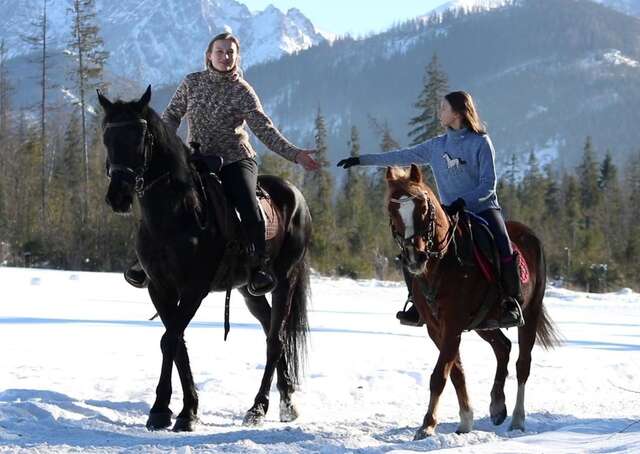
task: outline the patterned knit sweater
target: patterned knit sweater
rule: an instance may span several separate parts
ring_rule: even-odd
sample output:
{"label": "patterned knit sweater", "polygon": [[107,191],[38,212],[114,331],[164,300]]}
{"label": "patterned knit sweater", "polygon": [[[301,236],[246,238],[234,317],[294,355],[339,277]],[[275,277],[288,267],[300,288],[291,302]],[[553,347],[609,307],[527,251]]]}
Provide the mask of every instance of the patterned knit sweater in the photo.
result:
{"label": "patterned knit sweater", "polygon": [[235,72],[224,73],[209,69],[204,71],[188,74],[178,87],[169,104],[162,115],[162,119],[173,132],[177,130],[183,117],[187,116],[188,128],[188,142],[198,142],[201,146],[201,151],[206,154],[215,154],[223,157],[225,165],[247,158],[253,158],[256,154],[249,141],[248,135],[244,127],[245,121],[256,136],[270,149],[293,163],[300,149],[291,144],[278,130],[263,110],[260,101],[252,87]]}

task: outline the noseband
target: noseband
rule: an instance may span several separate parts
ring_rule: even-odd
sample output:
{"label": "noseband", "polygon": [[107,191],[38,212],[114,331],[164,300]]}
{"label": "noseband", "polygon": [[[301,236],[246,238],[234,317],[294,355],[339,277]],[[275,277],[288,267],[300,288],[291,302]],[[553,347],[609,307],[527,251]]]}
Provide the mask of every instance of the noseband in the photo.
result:
{"label": "noseband", "polygon": [[143,135],[141,143],[143,158],[143,164],[139,167],[135,169],[131,167],[116,163],[108,162],[107,167],[107,176],[110,178],[118,172],[134,179],[134,189],[138,197],[142,197],[147,189],[162,178],[166,177],[170,173],[168,172],[157,178],[147,185],[145,185],[145,173],[147,172],[151,158],[154,141],[153,135],[148,130],[148,124],[146,120],[140,118],[135,120],[116,122],[108,122],[103,125],[103,134],[110,128],[115,128],[138,124],[142,125],[143,131]]}
{"label": "noseband", "polygon": [[[426,245],[426,249],[424,252],[427,256],[427,263],[430,259],[441,260],[446,254],[449,246],[454,238],[458,223],[457,217],[447,233],[448,238],[442,248],[437,251],[432,250],[435,242],[435,207],[428,196],[423,196],[427,201],[427,210],[426,223],[422,225],[420,229],[415,229],[414,234],[407,238],[403,237],[394,227],[390,219],[390,225],[393,237],[401,250],[401,254],[405,257],[407,245],[413,245],[413,240],[417,237],[422,238]],[[420,197],[416,195],[400,197],[400,199],[390,198],[390,201],[401,205],[419,198]]]}

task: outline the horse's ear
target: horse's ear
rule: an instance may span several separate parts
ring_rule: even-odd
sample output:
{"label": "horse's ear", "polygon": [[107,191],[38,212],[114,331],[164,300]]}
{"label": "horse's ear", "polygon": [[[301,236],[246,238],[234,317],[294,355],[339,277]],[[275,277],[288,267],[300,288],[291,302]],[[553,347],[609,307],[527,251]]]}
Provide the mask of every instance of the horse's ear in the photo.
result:
{"label": "horse's ear", "polygon": [[151,97],[151,85],[148,85],[148,86],[145,92],[142,96],[137,102],[138,109],[141,111],[146,107],[147,107],[150,101]]}
{"label": "horse's ear", "polygon": [[385,177],[387,181],[392,181],[397,179],[397,172],[396,174],[397,168],[395,167],[387,167]]}
{"label": "horse's ear", "polygon": [[410,176],[410,180],[417,183],[422,183],[422,174],[420,169],[417,165],[413,164],[411,165]]}
{"label": "horse's ear", "polygon": [[103,108],[106,111],[111,108],[113,104],[110,100],[105,97],[99,89],[96,90],[98,97],[98,99],[100,104]]}

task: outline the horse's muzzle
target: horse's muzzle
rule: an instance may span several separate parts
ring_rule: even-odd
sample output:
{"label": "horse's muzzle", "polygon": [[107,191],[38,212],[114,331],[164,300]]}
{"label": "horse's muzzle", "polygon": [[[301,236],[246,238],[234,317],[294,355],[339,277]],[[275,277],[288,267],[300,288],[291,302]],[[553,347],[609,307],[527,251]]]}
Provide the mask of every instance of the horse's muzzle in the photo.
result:
{"label": "horse's muzzle", "polygon": [[407,249],[403,249],[402,254],[402,259],[404,267],[411,273],[415,275],[422,274],[426,269],[427,264],[428,260],[428,256],[425,252],[418,250],[414,248],[409,248]]}
{"label": "horse's muzzle", "polygon": [[133,201],[133,191],[134,185],[126,179],[114,177],[110,182],[105,199],[106,203],[111,207],[114,212],[123,214],[130,213]]}

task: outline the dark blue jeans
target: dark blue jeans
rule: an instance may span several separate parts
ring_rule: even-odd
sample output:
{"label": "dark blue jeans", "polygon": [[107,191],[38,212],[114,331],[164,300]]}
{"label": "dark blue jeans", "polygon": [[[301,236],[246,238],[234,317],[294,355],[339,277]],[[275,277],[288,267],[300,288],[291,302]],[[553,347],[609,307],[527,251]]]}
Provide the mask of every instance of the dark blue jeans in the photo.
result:
{"label": "dark blue jeans", "polygon": [[487,222],[491,231],[494,236],[499,253],[502,258],[510,257],[513,253],[513,252],[503,216],[500,208],[495,209],[488,209],[476,214]]}

